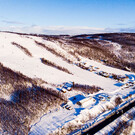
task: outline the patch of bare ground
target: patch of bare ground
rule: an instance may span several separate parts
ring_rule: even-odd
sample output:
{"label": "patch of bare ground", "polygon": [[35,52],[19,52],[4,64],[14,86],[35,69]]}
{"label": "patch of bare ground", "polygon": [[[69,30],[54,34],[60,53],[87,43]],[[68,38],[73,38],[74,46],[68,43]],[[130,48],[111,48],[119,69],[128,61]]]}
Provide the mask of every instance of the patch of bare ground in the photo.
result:
{"label": "patch of bare ground", "polygon": [[45,59],[46,58],[41,58],[41,61],[42,63],[52,67],[57,68],[57,69],[67,73],[69,74],[73,74],[72,73],[68,71],[69,70],[65,68],[55,64],[56,63],[54,63],[50,61]]}
{"label": "patch of bare ground", "polygon": [[90,94],[95,93],[103,89],[101,88],[96,86],[92,86],[80,84],[75,83],[73,86],[73,89],[77,91],[81,91],[85,93]]}
{"label": "patch of bare ground", "polygon": [[27,48],[24,47],[15,42],[12,42],[12,45],[14,45],[20,49],[27,55],[31,57],[32,57],[32,55]]}
{"label": "patch of bare ground", "polygon": [[[47,113],[48,111],[60,106],[60,104],[66,101],[67,100],[65,96],[61,93],[60,93],[55,90],[48,88],[42,88],[36,81],[29,78],[28,78],[20,73],[17,73],[5,67],[1,64],[0,65],[0,94],[1,92],[0,99],[0,128],[1,132],[5,132],[5,130],[7,134],[16,135],[14,134],[21,135],[27,135],[30,129],[30,125],[36,120],[40,118],[43,114]],[[2,96],[4,95],[8,95],[8,100]]]}

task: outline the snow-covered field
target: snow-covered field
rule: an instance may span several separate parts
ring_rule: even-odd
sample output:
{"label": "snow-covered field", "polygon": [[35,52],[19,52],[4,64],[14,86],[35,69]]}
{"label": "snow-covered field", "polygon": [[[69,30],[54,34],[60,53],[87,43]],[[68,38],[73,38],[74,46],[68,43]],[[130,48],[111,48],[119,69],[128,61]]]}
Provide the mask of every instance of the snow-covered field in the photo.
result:
{"label": "snow-covered field", "polygon": [[[65,92],[65,96],[67,94],[69,101],[69,105],[74,109],[68,110],[65,108],[60,107],[60,109],[51,111],[53,112],[45,114],[41,116],[40,120],[31,125],[30,135],[44,135],[54,131],[69,123],[74,123],[79,125],[84,123],[80,121],[87,119],[88,114],[93,118],[95,118],[103,112],[108,111],[108,107],[113,108],[115,107],[115,99],[119,96],[124,101],[126,97],[134,95],[135,88],[133,87],[126,88],[124,84],[128,82],[135,82],[135,74],[133,73],[118,69],[103,65],[103,64],[83,57],[78,55],[81,61],[77,61],[76,57],[72,54],[68,53],[67,48],[65,50],[58,42],[45,40],[40,37],[38,37],[27,35],[21,35],[3,32],[0,32],[0,61],[4,66],[9,68],[17,72],[19,72],[28,77],[33,78],[38,78],[43,80],[49,84],[44,84],[44,87],[52,87],[56,90],[58,90],[57,87],[53,87],[64,83],[65,82],[72,82],[84,85],[88,85],[92,86],[94,85],[103,89],[97,93],[92,93],[94,94],[87,95],[81,92],[74,91],[74,90]],[[84,107],[78,105],[69,99],[75,95],[80,94],[84,98],[91,96],[93,97],[95,102],[91,104],[89,104]],[[113,74],[124,76],[128,76],[128,79],[124,82],[119,82],[111,78],[106,78],[96,73],[102,71]],[[55,64],[68,70],[72,74],[69,74],[54,67],[49,65],[41,63],[41,57]],[[85,66],[87,67],[91,66],[96,67],[95,71],[91,72],[80,67],[75,64],[79,62],[80,63],[86,62]],[[27,55],[22,49],[14,45],[13,46],[13,42],[19,45],[26,50],[30,52],[31,56]],[[59,57],[54,53],[45,48],[49,48],[62,56]],[[69,63],[62,58],[63,56],[71,61],[73,63]],[[115,45],[113,44],[117,51],[120,49],[120,45]],[[47,47],[42,47],[35,42],[40,42]],[[99,99],[100,95],[104,100]]]}

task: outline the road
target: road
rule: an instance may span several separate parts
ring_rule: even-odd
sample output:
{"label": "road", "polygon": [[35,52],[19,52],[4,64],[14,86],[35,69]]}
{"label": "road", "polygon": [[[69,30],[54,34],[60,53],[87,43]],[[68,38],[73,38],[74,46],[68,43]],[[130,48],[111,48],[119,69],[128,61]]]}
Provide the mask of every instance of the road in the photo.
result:
{"label": "road", "polygon": [[115,114],[110,117],[106,119],[102,122],[88,130],[87,132],[83,133],[83,135],[93,135],[94,134],[106,126],[119,117],[124,113],[131,109],[131,108],[135,107],[135,101],[133,102],[127,106],[117,112],[113,113]]}

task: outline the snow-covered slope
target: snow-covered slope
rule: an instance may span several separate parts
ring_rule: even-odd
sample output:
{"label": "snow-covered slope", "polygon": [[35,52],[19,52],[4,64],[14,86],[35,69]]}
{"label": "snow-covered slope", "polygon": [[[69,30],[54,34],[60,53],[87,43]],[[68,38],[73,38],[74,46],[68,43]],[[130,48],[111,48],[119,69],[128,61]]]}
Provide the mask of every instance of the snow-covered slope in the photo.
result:
{"label": "snow-covered slope", "polygon": [[[56,56],[56,55],[42,47],[36,44],[35,41],[41,42],[42,43],[46,45],[47,47],[52,48],[59,53],[63,54],[64,55],[73,61],[75,59],[73,55],[67,54],[69,53],[62,49],[58,43],[56,43],[49,41],[43,40],[43,39],[39,37],[25,36],[15,34],[7,33],[0,33],[0,42],[1,40],[0,49],[0,61],[3,65],[12,69],[16,71],[18,71],[29,77],[34,78],[40,78],[49,83],[58,84],[69,81],[73,81],[79,83],[87,84],[92,85],[96,85],[101,87],[105,89],[113,90],[117,88],[118,87],[114,85],[116,82],[110,79],[107,79],[82,69],[76,66],[65,61],[61,58]],[[125,75],[123,74],[129,74],[129,73],[118,69],[110,68],[112,67],[107,67],[101,64],[91,60],[87,60],[90,65],[94,65],[99,67],[102,70],[113,73]],[[49,66],[46,65],[42,63],[40,58],[44,58],[56,64],[69,70],[72,74],[68,74],[53,67]],[[27,55],[19,48],[13,45],[12,42],[14,42],[20,45],[28,50],[32,55],[32,57],[31,57]]]}
{"label": "snow-covered slope", "polygon": [[[41,37],[40,36],[17,34],[14,33],[0,32],[0,63],[6,67],[7,67],[15,72],[19,72],[25,76],[33,79],[37,78],[45,82],[42,86],[45,88],[52,88],[56,91],[61,90],[57,87],[62,85],[66,82],[70,84],[71,81],[74,84],[79,84],[89,86],[94,86],[104,89],[97,91],[97,93],[92,92],[91,96],[94,98],[95,104],[89,104],[85,107],[81,107],[74,103],[71,99],[77,95],[82,95],[76,100],[80,101],[80,97],[85,98],[91,95],[85,94],[81,91],[71,90],[73,91],[66,91],[65,95],[68,99],[68,103],[71,102],[70,105],[74,108],[70,111],[62,108],[54,110],[51,112],[44,115],[40,114],[34,122],[29,124],[31,127],[30,134],[34,134],[38,135],[46,134],[59,128],[60,128],[70,121],[74,122],[78,124],[82,124],[81,119],[86,117],[85,114],[89,115],[96,107],[97,113],[93,116],[91,113],[92,117],[94,117],[106,110],[107,112],[107,107],[110,106],[114,107],[115,106],[114,102],[118,94],[123,98],[123,96],[127,96],[130,92],[134,93],[131,89],[124,91],[122,90],[127,82],[135,82],[135,73],[129,72],[104,65],[102,62],[98,62],[87,58],[82,55],[78,54],[71,53],[71,46],[67,44],[62,44],[54,40],[48,40]],[[106,78],[108,77],[98,74],[102,71],[108,73],[109,76],[113,75],[113,74],[129,78],[124,82],[119,82],[111,77]],[[100,102],[100,96],[105,98],[106,102]],[[10,101],[10,94],[5,99],[6,100]],[[89,67],[93,67],[93,71],[91,73]],[[1,99],[3,95],[1,93],[0,97]],[[72,52],[74,52],[74,48],[72,48]],[[109,102],[107,98],[110,98]],[[44,58],[45,62],[42,61]],[[105,109],[100,109],[103,107]],[[116,49],[118,49],[116,45]]]}

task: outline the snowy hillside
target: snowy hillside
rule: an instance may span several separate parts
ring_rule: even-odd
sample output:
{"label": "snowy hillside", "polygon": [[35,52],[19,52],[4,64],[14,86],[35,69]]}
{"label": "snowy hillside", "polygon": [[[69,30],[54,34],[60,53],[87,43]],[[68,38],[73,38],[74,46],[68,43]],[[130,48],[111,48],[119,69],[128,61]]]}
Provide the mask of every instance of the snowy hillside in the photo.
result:
{"label": "snowy hillside", "polygon": [[[15,133],[19,134],[42,135],[51,133],[58,134],[67,134],[77,129],[89,120],[97,118],[99,116],[101,117],[102,113],[106,111],[111,111],[115,107],[128,99],[129,97],[134,99],[135,89],[135,74],[131,72],[115,68],[116,64],[108,66],[103,62],[107,60],[103,56],[100,60],[99,55],[102,51],[99,53],[97,50],[97,54],[92,52],[94,55],[90,58],[85,56],[87,52],[87,48],[84,47],[78,48],[78,41],[73,43],[74,38],[67,39],[64,36],[60,39],[47,36],[45,37],[34,35],[21,34],[4,32],[0,32],[0,52],[1,74],[5,72],[6,76],[14,80],[14,85],[13,82],[8,80],[4,82],[4,78],[0,77],[1,89],[0,96],[1,108],[3,108],[15,106],[18,114],[26,110],[26,116],[22,115],[20,119],[18,115],[18,125],[24,128],[17,129],[9,122],[9,126],[5,126],[6,117],[3,113],[4,109],[1,109],[0,124],[0,133],[15,134]],[[115,43],[111,41],[101,41],[104,39],[97,38],[93,42],[100,42],[101,46],[105,45],[105,49],[111,50],[116,56],[114,57],[121,57],[121,47],[120,43]],[[70,130],[68,128],[70,124],[77,126]],[[14,121],[11,116],[6,119],[9,121]],[[83,101],[86,97],[90,103]],[[15,81],[13,76],[18,76]],[[105,57],[111,57],[108,53]],[[22,79],[25,82],[23,87]],[[56,105],[54,100],[58,101]],[[115,102],[119,99],[118,103]],[[11,110],[5,109],[10,112]],[[91,58],[95,56],[95,59]],[[89,38],[88,40],[93,40]],[[10,115],[10,113],[6,113]]]}
{"label": "snowy hillside", "polygon": [[[0,46],[1,47],[0,52],[0,61],[4,66],[9,67],[15,71],[19,71],[25,75],[29,77],[36,78],[40,78],[44,80],[49,83],[57,84],[68,81],[74,81],[79,83],[78,81],[85,84],[93,84],[97,85],[98,84],[103,87],[105,88],[108,86],[102,86],[103,85],[113,85],[115,82],[94,74],[92,73],[88,73],[88,71],[83,70],[72,64],[70,64],[62,59],[62,56],[61,58],[56,56],[55,53],[51,53],[51,52],[35,43],[35,41],[40,42],[49,48],[53,49],[53,50],[62,55],[63,55],[69,59],[73,62],[75,62],[76,58],[63,49],[59,44],[52,42],[44,40],[41,38],[29,36],[22,36],[14,34],[6,33],[1,33],[0,36],[1,45]],[[48,60],[69,70],[72,74],[68,74],[64,72],[57,70],[57,69],[50,66],[46,65],[41,62],[41,58],[46,58],[44,59]],[[107,67],[97,63],[91,60],[88,60],[89,64],[102,67],[102,70],[110,72],[110,71],[113,73],[126,74],[127,72]],[[25,48],[30,52],[32,56],[29,56],[22,51],[22,49],[21,49],[16,46],[12,44],[14,42]],[[100,81],[98,81],[98,80],[102,80],[108,83],[104,84]],[[96,80],[92,79],[96,77]]]}

